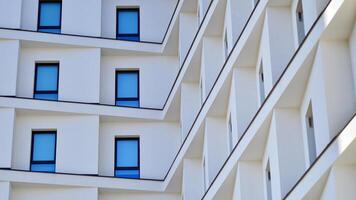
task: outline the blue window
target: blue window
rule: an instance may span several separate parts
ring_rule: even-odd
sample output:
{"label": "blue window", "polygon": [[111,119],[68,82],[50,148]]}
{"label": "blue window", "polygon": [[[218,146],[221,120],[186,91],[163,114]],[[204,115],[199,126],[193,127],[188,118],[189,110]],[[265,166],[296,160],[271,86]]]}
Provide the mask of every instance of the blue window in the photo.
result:
{"label": "blue window", "polygon": [[116,177],[125,178],[140,178],[140,171],[139,167],[140,163],[139,158],[139,138],[116,138],[115,143],[115,175]]}
{"label": "blue window", "polygon": [[34,94],[34,98],[39,99],[54,100],[58,100],[58,78],[59,64],[51,63],[53,64],[43,64],[38,63],[36,64],[35,75],[35,83]]}
{"label": "blue window", "polygon": [[61,12],[62,2],[59,0],[43,0],[39,2],[38,27],[38,31],[44,32],[59,33],[61,32]]}
{"label": "blue window", "polygon": [[139,71],[117,71],[116,74],[116,105],[121,106],[135,107],[139,107]]}
{"label": "blue window", "polygon": [[139,35],[140,30],[139,25],[139,9],[134,9],[132,8],[128,9],[124,9],[121,8],[117,9],[117,39],[133,41],[138,41],[140,40]]}
{"label": "blue window", "polygon": [[32,139],[31,162],[30,169],[31,171],[48,172],[55,172],[56,147],[56,132],[54,131],[36,131],[32,133]]}

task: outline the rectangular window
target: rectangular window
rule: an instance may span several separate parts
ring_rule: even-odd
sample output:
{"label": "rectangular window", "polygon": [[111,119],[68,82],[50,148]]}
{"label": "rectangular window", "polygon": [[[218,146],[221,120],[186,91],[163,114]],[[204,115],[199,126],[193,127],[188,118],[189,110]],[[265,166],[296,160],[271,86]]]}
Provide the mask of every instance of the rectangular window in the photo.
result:
{"label": "rectangular window", "polygon": [[32,134],[32,140],[31,159],[30,171],[47,172],[55,172],[56,149],[56,131],[34,131]]}
{"label": "rectangular window", "polygon": [[116,138],[115,143],[115,175],[116,177],[125,178],[140,178],[140,163],[139,150],[140,152],[139,143],[139,138]]}
{"label": "rectangular window", "polygon": [[305,35],[304,24],[304,16],[303,9],[302,0],[299,0],[297,5],[296,12],[297,23],[298,39],[300,45],[304,39]]}
{"label": "rectangular window", "polygon": [[139,107],[139,71],[117,71],[116,74],[116,105],[118,106]]}
{"label": "rectangular window", "polygon": [[261,61],[258,74],[259,81],[260,97],[261,104],[263,103],[265,99],[265,95],[264,80],[263,65],[262,61]]}
{"label": "rectangular window", "polygon": [[228,127],[229,141],[229,145],[230,153],[233,149],[233,134],[232,125],[231,114],[230,114],[228,123]]}
{"label": "rectangular window", "polygon": [[59,33],[61,32],[61,15],[62,1],[60,0],[40,0],[39,3],[38,24],[38,31],[44,32]]}
{"label": "rectangular window", "polygon": [[133,41],[139,41],[140,39],[139,35],[140,31],[139,9],[137,8],[118,8],[117,11],[117,33],[116,35],[117,39]]}
{"label": "rectangular window", "polygon": [[57,63],[37,63],[35,67],[35,75],[34,94],[34,98],[39,99],[54,100],[58,100],[58,94],[59,64]]}
{"label": "rectangular window", "polygon": [[227,30],[225,30],[224,43],[224,50],[225,58],[226,60],[229,52],[228,45]]}
{"label": "rectangular window", "polygon": [[206,177],[207,173],[206,164],[206,160],[204,156],[203,159],[203,183],[204,191],[206,191],[207,187],[207,181]]}
{"label": "rectangular window", "polygon": [[314,130],[314,122],[313,118],[312,105],[310,101],[310,104],[309,104],[305,119],[306,121],[307,138],[308,142],[309,158],[310,164],[311,164],[315,161],[316,157],[316,146]]}
{"label": "rectangular window", "polygon": [[266,185],[267,189],[266,187],[267,195],[267,200],[272,200],[272,196],[271,177],[270,167],[270,163],[271,162],[267,161],[267,164],[265,172],[266,174]]}

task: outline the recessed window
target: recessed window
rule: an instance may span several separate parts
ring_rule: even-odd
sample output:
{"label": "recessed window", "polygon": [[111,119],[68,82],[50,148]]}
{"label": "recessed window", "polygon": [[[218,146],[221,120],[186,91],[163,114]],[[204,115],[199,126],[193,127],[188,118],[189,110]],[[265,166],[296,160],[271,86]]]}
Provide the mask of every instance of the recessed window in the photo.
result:
{"label": "recessed window", "polygon": [[228,49],[228,41],[227,34],[227,30],[225,30],[224,43],[224,50],[225,60],[227,57],[229,52]]}
{"label": "recessed window", "polygon": [[299,0],[297,6],[296,13],[297,25],[298,37],[299,45],[303,41],[305,36],[304,23],[304,16],[303,9],[302,0]]}
{"label": "recessed window", "polygon": [[55,172],[56,147],[56,132],[54,131],[35,131],[32,133],[32,137],[31,164],[30,169],[31,171],[46,172]]}
{"label": "recessed window", "polygon": [[40,0],[39,3],[38,25],[38,31],[44,32],[59,33],[61,32],[61,13],[62,1],[58,0]]}
{"label": "recessed window", "polygon": [[266,186],[267,188],[266,187],[267,195],[267,200],[272,200],[272,187],[271,178],[270,163],[268,160],[267,163],[265,172],[266,178],[265,178],[266,180]]}
{"label": "recessed window", "polygon": [[140,171],[139,150],[139,138],[116,138],[115,143],[115,147],[116,151],[115,154],[115,175],[116,177],[125,178],[140,178]]}
{"label": "recessed window", "polygon": [[121,106],[135,107],[139,107],[139,71],[117,71],[116,74],[116,105]]}
{"label": "recessed window", "polygon": [[139,9],[137,8],[132,8],[128,9],[118,8],[117,11],[117,39],[133,41],[139,41],[140,39],[139,35],[140,31],[139,16]]}
{"label": "recessed window", "polygon": [[260,100],[261,104],[264,102],[265,98],[265,94],[264,81],[265,81],[264,77],[263,66],[263,62],[261,61],[258,74],[259,82],[260,96]]}
{"label": "recessed window", "polygon": [[315,160],[316,158],[316,146],[314,130],[314,121],[313,116],[312,105],[310,101],[308,108],[305,118],[306,122],[307,137],[308,143],[309,159],[311,165]]}
{"label": "recessed window", "polygon": [[229,145],[230,153],[233,149],[233,136],[232,123],[231,114],[229,115],[228,126]]}
{"label": "recessed window", "polygon": [[206,177],[207,173],[206,164],[206,160],[204,156],[203,158],[203,183],[204,191],[206,191],[207,181]]}
{"label": "recessed window", "polygon": [[34,98],[39,99],[54,100],[58,100],[58,82],[59,68],[59,64],[53,63],[37,63],[35,67],[35,75]]}

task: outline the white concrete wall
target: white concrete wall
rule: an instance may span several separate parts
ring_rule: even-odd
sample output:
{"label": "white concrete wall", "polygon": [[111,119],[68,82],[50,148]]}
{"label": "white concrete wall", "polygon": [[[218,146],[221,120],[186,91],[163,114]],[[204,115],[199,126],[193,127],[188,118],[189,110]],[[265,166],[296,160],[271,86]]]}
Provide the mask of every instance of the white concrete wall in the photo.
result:
{"label": "white concrete wall", "polygon": [[21,18],[21,14],[22,0],[0,0],[0,27],[15,28],[20,28]]}
{"label": "white concrete wall", "polygon": [[353,85],[352,72],[352,68],[351,59],[346,41],[333,41],[329,42],[322,42],[319,47],[321,52],[321,64],[323,67],[323,79],[325,87],[325,93],[330,133],[330,139],[334,136],[343,128],[345,124],[355,112],[356,108],[355,91]]}
{"label": "white concrete wall", "polygon": [[139,136],[140,140],[140,174],[141,178],[163,179],[166,174],[178,150],[180,143],[180,134],[179,125],[176,123],[159,123],[149,122],[145,123],[123,122],[114,123],[110,122],[100,123],[99,162],[99,175],[114,176],[114,169],[115,137],[135,136]]}
{"label": "white concrete wall", "polygon": [[217,174],[220,168],[228,155],[228,138],[227,133],[226,120],[223,118],[207,117],[205,127],[204,149],[204,153],[206,161],[207,173],[207,178],[206,180],[209,185]]}
{"label": "white concrete wall", "polygon": [[115,200],[119,199],[132,200],[159,200],[181,200],[181,196],[179,194],[175,193],[164,193],[144,192],[140,192],[136,193],[130,192],[100,192],[99,199],[100,200]]}
{"label": "white concrete wall", "polygon": [[7,95],[12,96],[16,95],[16,86],[18,66],[20,50],[20,41],[16,40],[0,40],[0,58],[1,62],[0,67],[0,94],[3,95]]}
{"label": "white concrete wall", "polygon": [[263,177],[263,173],[262,163],[257,161],[242,161],[238,163],[237,168],[237,173],[234,188],[233,200],[244,200],[242,199],[251,200],[259,200],[264,198],[263,193],[263,181],[264,183]]}
{"label": "white concrete wall", "polygon": [[183,186],[182,193],[184,196],[184,200],[195,200],[201,198],[204,192],[203,183],[203,171],[201,163],[203,161],[200,159],[184,159],[183,166],[183,181],[182,188]]}
{"label": "white concrete wall", "polygon": [[338,200],[353,200],[356,194],[354,187],[356,183],[356,169],[355,165],[339,165],[332,168],[327,180],[326,185],[321,195],[321,200],[327,200],[331,199]]}
{"label": "white concrete wall", "polygon": [[190,47],[198,27],[198,23],[197,16],[195,13],[181,13],[179,17],[179,60],[180,65],[182,64]]}
{"label": "white concrete wall", "polygon": [[178,69],[178,61],[176,57],[170,56],[104,56],[101,58],[100,87],[100,103],[111,104],[115,104],[115,71],[119,69],[139,69],[140,83],[140,106],[143,107],[162,108],[163,105],[175,79]]}
{"label": "white concrete wall", "polygon": [[12,200],[12,187],[10,182],[0,182],[0,199],[3,200]]}
{"label": "white concrete wall", "polygon": [[20,185],[13,187],[12,193],[12,200],[47,200],[51,199],[56,200],[56,199],[61,200],[59,199],[72,200],[84,199],[91,200],[98,200],[98,188],[78,187],[63,187],[57,186],[57,187],[30,185]]}
{"label": "white concrete wall", "polygon": [[99,116],[91,116],[67,115],[59,116],[43,115],[39,116],[23,114],[18,114],[16,117],[13,144],[13,153],[12,168],[17,169],[28,170],[30,166],[31,148],[31,136],[33,130],[57,130],[56,168],[56,172],[74,173],[83,174],[98,174],[99,130]]}
{"label": "white concrete wall", "polygon": [[254,6],[253,0],[228,0],[228,5],[230,6],[231,18],[231,24],[230,26],[232,30],[232,43],[234,44],[241,33],[246,23],[248,18],[253,10]]}
{"label": "white concrete wall", "polygon": [[352,55],[356,55],[356,21],[353,26],[353,30],[350,36],[349,42],[349,46],[352,68],[353,80],[354,88],[355,94],[356,92],[356,57]]}
{"label": "white concrete wall", "polygon": [[62,0],[62,33],[77,34],[82,35],[97,36],[101,36],[101,8],[102,0]]}
{"label": "white concrete wall", "polygon": [[101,32],[102,37],[116,38],[116,7],[139,7],[140,11],[140,40],[143,41],[161,42],[163,38],[172,15],[174,9],[176,5],[177,0],[102,0],[102,34]]}
{"label": "white concrete wall", "polygon": [[35,63],[38,62],[59,62],[59,84],[58,99],[61,100],[97,103],[99,102],[99,92],[100,70],[100,48],[22,48],[20,58],[17,80],[17,96],[33,98],[34,89]]}
{"label": "white concrete wall", "polygon": [[[268,77],[270,73],[272,77],[272,88],[280,76],[287,65],[294,52],[294,43],[292,23],[292,19],[289,7],[281,7],[268,7],[266,14],[266,19],[268,22],[269,39],[268,37],[270,52],[271,68],[267,68],[267,70],[264,70],[266,77]],[[271,86],[266,88],[268,92]]]}
{"label": "white concrete wall", "polygon": [[200,89],[198,84],[188,83],[183,83],[181,87],[181,103],[180,110],[181,114],[180,115],[181,119],[180,119],[182,130],[181,128],[182,134],[182,141],[184,140],[190,129],[200,108],[201,104],[200,103]]}
{"label": "white concrete wall", "polygon": [[15,109],[13,108],[0,108],[0,128],[1,126],[0,133],[0,168],[11,168],[12,158],[12,157],[13,135],[15,122]]}
{"label": "white concrete wall", "polygon": [[222,38],[220,37],[204,37],[203,40],[202,61],[201,71],[202,75],[203,85],[203,97],[205,98],[208,94],[214,83],[223,64],[223,45]]}
{"label": "white concrete wall", "polygon": [[295,109],[276,109],[273,114],[273,118],[272,122],[276,132],[271,134],[276,134],[277,145],[278,155],[278,159],[279,177],[272,177],[274,178],[278,178],[280,182],[281,196],[284,197],[294,185],[302,175],[306,169],[304,161],[305,161],[303,147],[303,138],[302,133],[301,122],[299,116],[299,110]]}
{"label": "white concrete wall", "polygon": [[237,127],[238,135],[241,136],[257,111],[259,105],[258,100],[259,100],[257,88],[259,87],[258,82],[255,75],[256,73],[255,68],[245,67],[237,67],[234,71],[234,84],[236,96],[236,108],[237,118],[236,116],[237,123]]}

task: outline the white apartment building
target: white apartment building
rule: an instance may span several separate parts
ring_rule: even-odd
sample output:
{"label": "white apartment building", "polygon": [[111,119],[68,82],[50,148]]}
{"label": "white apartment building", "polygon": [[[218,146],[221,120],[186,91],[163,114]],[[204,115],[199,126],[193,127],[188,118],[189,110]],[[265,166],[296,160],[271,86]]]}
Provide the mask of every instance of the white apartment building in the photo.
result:
{"label": "white apartment building", "polygon": [[0,200],[253,200],[356,200],[356,0],[0,0]]}

